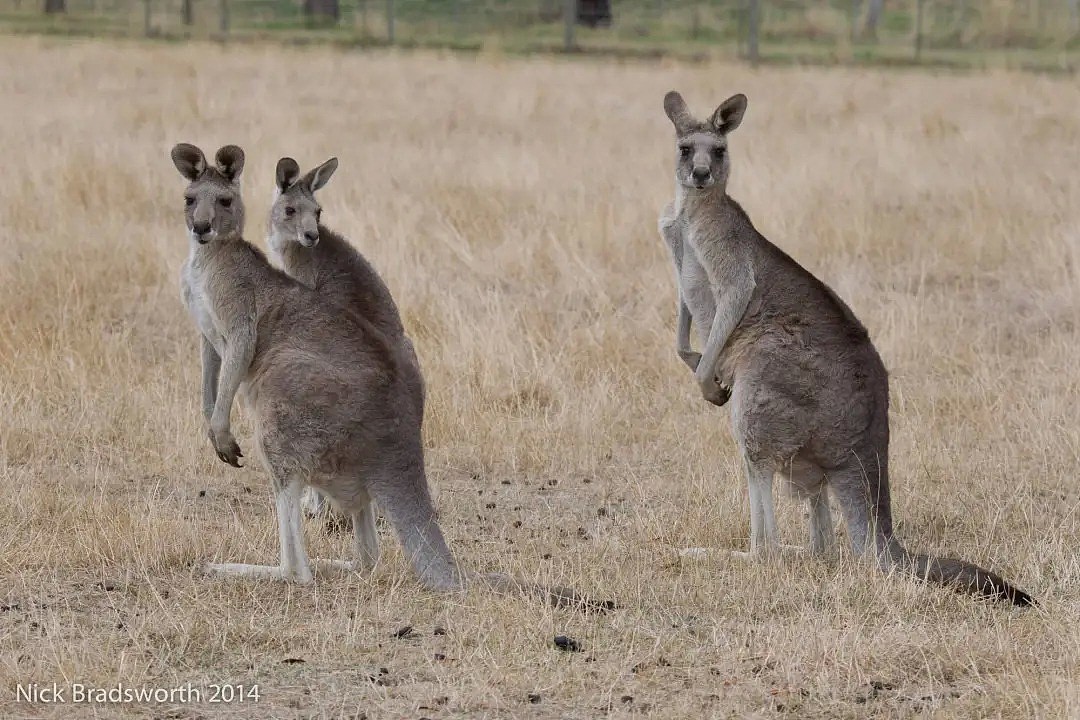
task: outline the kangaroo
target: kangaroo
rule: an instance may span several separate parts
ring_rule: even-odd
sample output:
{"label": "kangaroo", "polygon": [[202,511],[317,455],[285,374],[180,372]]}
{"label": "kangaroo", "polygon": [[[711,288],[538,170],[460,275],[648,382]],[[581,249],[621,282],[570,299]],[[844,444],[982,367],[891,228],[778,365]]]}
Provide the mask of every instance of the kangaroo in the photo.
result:
{"label": "kangaroo", "polygon": [[614,603],[595,603],[566,588],[546,588],[499,574],[463,573],[451,554],[437,521],[425,474],[420,418],[409,385],[414,382],[385,336],[360,314],[346,312],[315,291],[272,266],[264,253],[243,239],[239,178],[244,165],[244,151],[233,144],[218,149],[212,167],[197,146],[181,143],[171,150],[172,163],[188,182],[185,192],[185,218],[190,251],[181,273],[182,297],[203,338],[204,378],[213,377],[213,402],[208,410],[204,386],[204,415],[209,414],[207,434],[220,460],[237,468],[243,454],[231,431],[231,408],[238,392],[255,421],[255,451],[270,476],[275,493],[280,549],[279,566],[230,563],[208,565],[209,572],[310,583],[315,579],[302,537],[300,499],[304,486],[311,485],[326,493],[353,520],[356,561],[329,563],[334,568],[369,571],[378,559],[377,537],[365,519],[372,501],[377,502],[394,528],[422,585],[436,591],[460,591],[472,577],[496,590],[532,592],[554,604],[610,609]]}
{"label": "kangaroo", "polygon": [[[291,157],[282,157],[277,164],[274,196],[269,215],[268,242],[272,257],[289,275],[332,300],[347,311],[359,313],[384,335],[398,356],[403,372],[409,376],[408,395],[415,402],[418,415],[423,418],[425,391],[418,358],[413,344],[405,333],[398,309],[388,288],[374,268],[343,236],[332,231],[320,222],[322,210],[314,194],[327,184],[338,166],[337,158],[331,158],[301,177],[299,165]],[[330,511],[323,495],[309,488],[304,497],[305,510],[312,516],[330,516]]]}
{"label": "kangaroo", "polygon": [[[748,483],[751,513],[751,555],[778,549],[772,489],[774,474],[779,474],[796,496],[810,502],[810,552],[823,553],[834,539],[828,493],[840,504],[854,552],[861,557],[873,553],[881,570],[897,569],[964,592],[1028,607],[1036,601],[994,573],[962,560],[910,553],[893,534],[888,471],[888,375],[866,329],[834,291],[759,233],[741,206],[726,193],[731,164],[727,138],[741,123],[748,103],[745,95],[737,94],[724,101],[704,123],[693,118],[679,92],[671,91],[664,97],[664,108],[676,131],[675,199],[662,210],[658,226],[674,264],[678,283],[676,353],[692,370],[704,399],[719,406],[729,404],[732,427]],[[701,354],[690,350],[690,323],[697,323]]]}

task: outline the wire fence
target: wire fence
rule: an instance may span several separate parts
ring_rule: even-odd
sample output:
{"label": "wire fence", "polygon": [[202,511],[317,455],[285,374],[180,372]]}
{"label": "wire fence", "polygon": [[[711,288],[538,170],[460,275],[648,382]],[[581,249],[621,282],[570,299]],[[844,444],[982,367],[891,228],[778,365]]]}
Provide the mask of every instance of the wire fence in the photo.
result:
{"label": "wire fence", "polygon": [[1080,42],[1080,0],[0,0],[0,31],[184,39],[248,40],[261,39],[346,45],[390,45],[471,49],[497,48],[507,51],[559,51],[695,57],[740,57],[753,61],[912,63],[964,66],[999,64],[1071,72]]}

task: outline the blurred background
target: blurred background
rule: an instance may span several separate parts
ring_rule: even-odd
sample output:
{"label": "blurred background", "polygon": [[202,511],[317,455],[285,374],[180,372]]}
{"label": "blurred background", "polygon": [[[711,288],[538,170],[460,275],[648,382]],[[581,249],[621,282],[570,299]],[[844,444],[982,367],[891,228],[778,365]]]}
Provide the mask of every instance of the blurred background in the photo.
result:
{"label": "blurred background", "polygon": [[349,46],[388,45],[523,53],[556,51],[634,57],[676,57],[682,59],[742,59],[752,63],[890,64],[983,69],[993,67],[1072,73],[1080,40],[1080,0],[0,0],[0,31],[172,39],[264,40]]}

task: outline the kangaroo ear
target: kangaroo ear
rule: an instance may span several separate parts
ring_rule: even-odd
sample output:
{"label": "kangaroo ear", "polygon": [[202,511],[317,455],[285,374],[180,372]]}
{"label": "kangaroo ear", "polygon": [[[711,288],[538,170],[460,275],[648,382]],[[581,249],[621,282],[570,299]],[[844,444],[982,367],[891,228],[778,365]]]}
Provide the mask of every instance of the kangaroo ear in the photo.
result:
{"label": "kangaroo ear", "polygon": [[747,97],[742,93],[731,96],[719,106],[710,119],[710,124],[717,133],[725,135],[733,131],[741,124],[748,102]]}
{"label": "kangaroo ear", "polygon": [[328,182],[338,166],[338,161],[336,157],[333,157],[306,174],[303,180],[306,184],[312,193],[322,188]]}
{"label": "kangaroo ear", "polygon": [[298,164],[292,157],[283,157],[277,162],[276,173],[276,184],[279,191],[284,192],[295,183],[300,174],[300,169]]}
{"label": "kangaroo ear", "polygon": [[201,149],[193,145],[185,143],[178,143],[171,151],[171,157],[175,166],[182,176],[193,182],[205,172],[207,165],[205,157]]}
{"label": "kangaroo ear", "polygon": [[687,105],[679,92],[672,90],[667,93],[664,98],[664,108],[668,118],[670,119],[674,126],[676,131],[680,135],[691,131],[696,123],[689,111]]}
{"label": "kangaroo ear", "polygon": [[215,163],[218,171],[227,179],[231,182],[235,180],[241,173],[244,166],[245,156],[243,150],[239,147],[235,145],[226,145],[219,149],[215,155]]}

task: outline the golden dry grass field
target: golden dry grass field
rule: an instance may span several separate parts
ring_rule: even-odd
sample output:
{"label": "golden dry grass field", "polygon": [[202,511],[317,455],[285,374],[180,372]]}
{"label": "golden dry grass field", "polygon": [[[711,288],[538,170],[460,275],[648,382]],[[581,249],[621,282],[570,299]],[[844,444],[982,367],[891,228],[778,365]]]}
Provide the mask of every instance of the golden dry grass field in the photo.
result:
{"label": "golden dry grass field", "polygon": [[[1019,75],[970,76],[593,62],[182,45],[79,43],[3,38],[0,50],[0,574],[0,717],[337,718],[1080,717],[1080,404],[1080,90],[1074,82]],[[174,142],[244,146],[248,237],[262,246],[276,160],[287,153],[307,168],[335,154],[342,165],[321,196],[326,223],[350,236],[389,282],[420,355],[430,393],[424,432],[430,478],[450,544],[465,565],[577,586],[618,600],[623,609],[600,616],[553,609],[524,598],[420,591],[386,526],[383,560],[373,574],[322,578],[312,587],[208,578],[199,570],[206,561],[277,562],[277,538],[267,478],[256,464],[237,471],[217,461],[201,429],[197,335],[179,299],[178,273],[186,252],[181,179],[167,156]],[[674,285],[655,217],[672,192],[673,133],[661,107],[663,92],[675,86],[701,115],[738,90],[751,98],[744,124],[732,137],[733,193],[766,235],[835,288],[867,325],[891,373],[893,497],[899,537],[912,549],[953,553],[996,569],[1044,602],[1033,612],[989,605],[836,557],[752,563],[719,553],[693,562],[676,557],[681,547],[746,548],[749,509],[725,412],[705,403],[674,351]],[[204,689],[202,703],[62,705],[19,701],[18,683]],[[804,542],[805,508],[780,495],[777,508],[785,542]],[[259,702],[207,703],[209,684],[259,684]],[[344,556],[350,543],[311,524],[306,531],[313,557]],[[555,649],[558,633],[580,640],[581,653]],[[250,419],[240,416],[237,439],[251,449]]]}

